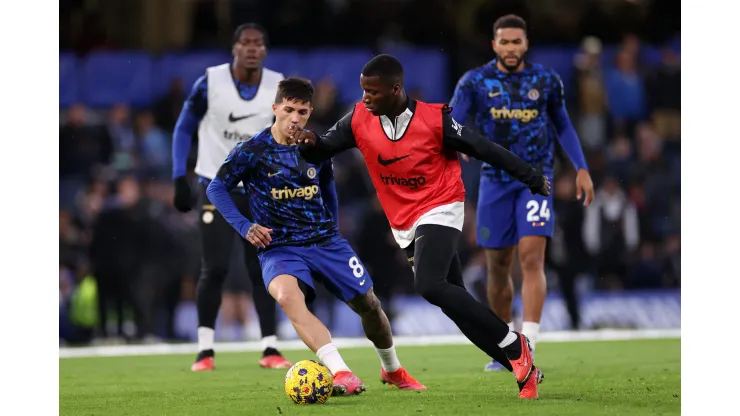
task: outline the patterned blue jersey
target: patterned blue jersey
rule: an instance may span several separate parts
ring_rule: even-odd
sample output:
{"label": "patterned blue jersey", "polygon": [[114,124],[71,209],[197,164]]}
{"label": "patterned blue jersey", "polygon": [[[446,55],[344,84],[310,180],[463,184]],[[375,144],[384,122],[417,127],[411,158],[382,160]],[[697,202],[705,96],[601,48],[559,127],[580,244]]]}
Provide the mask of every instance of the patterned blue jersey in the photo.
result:
{"label": "patterned blue jersey", "polygon": [[248,141],[239,143],[232,150],[207,190],[209,198],[219,211],[243,237],[251,224],[235,210],[236,206],[225,201],[231,201],[228,191],[236,187],[239,182],[243,181],[250,199],[250,205],[253,222],[273,230],[271,234],[272,240],[267,249],[277,246],[304,246],[326,241],[339,234],[336,219],[336,193],[333,180],[333,168],[330,160],[317,164],[309,163],[301,156],[297,146],[282,145],[276,141],[268,128]]}
{"label": "patterned blue jersey", "polygon": [[[495,60],[465,73],[459,81],[450,104],[453,118],[462,123],[467,123],[471,117],[479,132],[531,164],[552,178],[553,166],[554,136],[568,126],[572,128],[565,109],[563,86],[559,75],[552,70],[526,61],[524,70],[514,73],[509,73],[499,70]],[[500,182],[508,182],[516,180],[503,171],[484,164],[483,173]]]}

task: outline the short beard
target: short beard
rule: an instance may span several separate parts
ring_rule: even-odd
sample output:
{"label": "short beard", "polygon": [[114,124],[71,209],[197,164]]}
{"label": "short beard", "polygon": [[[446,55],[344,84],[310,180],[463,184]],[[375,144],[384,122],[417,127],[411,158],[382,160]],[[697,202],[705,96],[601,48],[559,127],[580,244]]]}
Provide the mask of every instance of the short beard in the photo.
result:
{"label": "short beard", "polygon": [[507,64],[506,63],[505,58],[497,54],[497,58],[498,60],[507,71],[511,72],[516,71],[519,67],[524,58],[524,54],[523,56],[518,58],[515,65],[512,66]]}

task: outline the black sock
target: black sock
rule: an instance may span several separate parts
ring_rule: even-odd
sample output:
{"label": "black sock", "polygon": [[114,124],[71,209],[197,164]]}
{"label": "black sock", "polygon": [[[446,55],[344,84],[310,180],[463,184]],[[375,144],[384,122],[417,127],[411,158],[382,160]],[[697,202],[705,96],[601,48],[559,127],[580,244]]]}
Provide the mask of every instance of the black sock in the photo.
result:
{"label": "black sock", "polygon": [[498,362],[509,371],[512,371],[512,367],[505,352],[497,344],[490,335],[475,326],[471,325],[465,320],[455,320],[450,316],[455,314],[443,309],[441,310],[456,323],[463,334],[475,345],[492,358]]}
{"label": "black sock", "polygon": [[208,357],[215,357],[215,353],[213,349],[207,349],[209,350],[204,350],[199,352],[196,359],[196,362]]}
{"label": "black sock", "polygon": [[517,339],[511,344],[503,348],[506,353],[507,357],[511,360],[516,360],[520,358],[522,353],[522,346],[521,339],[522,335],[515,332]]}
{"label": "black sock", "polygon": [[273,355],[281,355],[279,351],[276,349],[271,347],[267,347],[263,352],[263,357]]}

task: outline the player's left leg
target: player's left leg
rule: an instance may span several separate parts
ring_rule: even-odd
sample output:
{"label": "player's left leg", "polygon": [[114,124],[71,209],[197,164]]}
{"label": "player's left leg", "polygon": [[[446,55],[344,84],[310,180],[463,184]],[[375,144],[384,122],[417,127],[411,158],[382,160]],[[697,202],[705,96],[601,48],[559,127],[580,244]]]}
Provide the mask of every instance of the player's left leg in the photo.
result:
{"label": "player's left leg", "polygon": [[311,248],[310,263],[315,277],[333,294],[341,300],[347,303],[350,308],[360,316],[363,329],[367,337],[374,345],[381,361],[381,380],[387,384],[395,385],[402,389],[417,390],[423,390],[427,388],[417,381],[401,366],[394,347],[390,323],[381,305],[372,288],[373,284],[371,277],[357,255],[345,239],[341,238],[326,245]]}
{"label": "player's left leg", "polygon": [[554,224],[554,217],[552,196],[533,195],[526,189],[522,189],[517,202],[517,228],[519,236],[519,258],[523,276],[522,289],[523,316],[522,333],[529,338],[533,352],[535,349],[539,331],[540,322],[547,292],[547,285],[544,267],[547,241],[552,235]]}
{"label": "player's left leg", "polygon": [[328,328],[307,308],[307,303],[313,300],[315,293],[311,277],[312,271],[309,266],[312,260],[308,248],[302,247],[277,247],[258,255],[263,269],[263,280],[271,296],[275,299],[290,321],[301,339],[331,371],[334,377],[333,394],[359,394],[365,390],[365,386],[359,378],[354,375],[344,361],[337,348],[333,343]]}

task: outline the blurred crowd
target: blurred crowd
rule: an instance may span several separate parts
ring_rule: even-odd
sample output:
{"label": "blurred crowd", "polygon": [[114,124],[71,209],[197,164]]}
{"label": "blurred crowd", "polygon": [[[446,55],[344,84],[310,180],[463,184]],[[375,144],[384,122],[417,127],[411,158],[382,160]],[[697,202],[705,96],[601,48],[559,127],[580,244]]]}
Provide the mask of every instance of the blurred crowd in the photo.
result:
{"label": "blurred crowd", "polygon": [[[198,213],[179,214],[172,205],[171,164],[172,130],[189,87],[176,80],[151,108],[133,110],[124,102],[110,109],[90,109],[78,104],[60,112],[60,331],[67,342],[87,342],[94,337],[160,338],[177,339],[173,317],[179,304],[193,301],[199,269]],[[559,147],[554,188],[556,230],[548,250],[548,278],[551,291],[577,283],[599,290],[614,290],[680,287],[680,64],[677,54],[667,47],[659,65],[648,66],[640,59],[641,38],[635,35],[619,36],[606,33],[601,38],[621,42],[615,59],[604,64],[600,37],[586,37],[573,63],[574,81],[567,86],[569,112],[579,134],[597,189],[595,202],[586,210],[575,197],[575,172]],[[366,263],[382,299],[413,292],[411,271],[392,237],[359,154],[346,152],[335,159],[337,185],[340,202],[340,229]],[[409,34],[409,27],[389,24],[381,28],[371,22],[391,20],[379,14],[384,9],[365,2],[328,0],[320,3],[355,17],[346,17],[351,22],[367,19],[367,28],[347,30],[367,37],[351,42],[380,41],[427,45],[442,24],[454,25],[443,12],[419,19],[429,31]],[[465,237],[459,248],[470,290],[482,290],[486,261],[475,244],[475,204],[478,181],[478,163],[462,162],[469,202],[466,206]],[[301,37],[288,37],[282,27],[296,27],[303,19],[323,17],[323,12],[300,1],[263,2],[233,1],[238,20],[242,9],[280,7],[280,14],[264,10],[268,26],[274,43],[297,42]],[[317,81],[311,128],[324,131],[349,110],[338,103],[336,86],[329,80]],[[466,50],[464,59],[450,54],[451,79],[448,91],[463,72],[492,58],[488,41]],[[231,273],[247,275],[238,259]],[[87,36],[97,42],[92,46],[105,44],[105,36]],[[491,19],[487,19],[483,39],[489,39]],[[194,33],[210,26],[201,18]],[[490,6],[473,0],[471,10]],[[310,26],[318,30],[334,26],[314,23]],[[410,7],[418,1],[390,2]],[[398,5],[399,19],[406,16]],[[191,171],[196,154],[191,154]],[[440,2],[442,8],[453,2]],[[425,99],[414,91],[415,98]]]}

